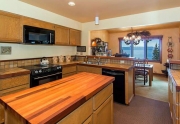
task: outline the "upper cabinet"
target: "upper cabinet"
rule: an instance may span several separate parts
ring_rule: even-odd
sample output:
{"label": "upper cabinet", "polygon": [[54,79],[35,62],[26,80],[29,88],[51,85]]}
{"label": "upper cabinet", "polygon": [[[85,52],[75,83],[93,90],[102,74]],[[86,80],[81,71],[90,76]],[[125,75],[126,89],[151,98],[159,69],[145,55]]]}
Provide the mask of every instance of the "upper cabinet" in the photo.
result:
{"label": "upper cabinet", "polygon": [[90,33],[90,36],[91,40],[96,38],[100,38],[102,41],[107,42],[109,41],[109,34],[107,30],[99,30],[95,31],[91,31]]}
{"label": "upper cabinet", "polygon": [[22,29],[20,25],[20,16],[18,15],[13,14],[5,12],[0,11],[0,33],[1,31],[0,36],[0,42],[22,42]]}
{"label": "upper cabinet", "polygon": [[25,25],[27,25],[36,27],[48,29],[53,30],[55,30],[54,25],[55,24],[50,23],[35,19],[22,16],[22,23],[20,24]]}
{"label": "upper cabinet", "polygon": [[81,31],[73,29],[70,29],[70,45],[79,46],[81,45]]}
{"label": "upper cabinet", "polygon": [[69,45],[69,28],[64,27],[57,25],[55,27],[55,44],[60,45]]}
{"label": "upper cabinet", "polygon": [[2,11],[0,11],[0,42],[8,42],[21,43],[23,40],[23,25],[25,25],[42,28],[46,29],[55,30],[55,43],[56,45],[75,46],[80,46],[81,44],[81,31],[73,29],[72,29],[51,23],[35,19],[27,17],[14,14]]}

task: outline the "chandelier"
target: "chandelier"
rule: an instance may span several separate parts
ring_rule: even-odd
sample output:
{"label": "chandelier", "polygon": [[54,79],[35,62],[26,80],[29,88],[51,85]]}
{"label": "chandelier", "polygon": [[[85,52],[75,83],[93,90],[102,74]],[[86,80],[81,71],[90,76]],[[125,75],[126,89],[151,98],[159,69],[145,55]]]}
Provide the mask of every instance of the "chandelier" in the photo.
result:
{"label": "chandelier", "polygon": [[127,34],[128,35],[123,38],[123,39],[126,45],[132,44],[131,43],[132,41],[134,45],[138,45],[140,42],[142,36],[150,36],[151,35],[149,31],[145,31],[145,30],[140,32],[136,31],[137,32],[133,32],[133,29],[131,27],[132,31],[132,32]]}

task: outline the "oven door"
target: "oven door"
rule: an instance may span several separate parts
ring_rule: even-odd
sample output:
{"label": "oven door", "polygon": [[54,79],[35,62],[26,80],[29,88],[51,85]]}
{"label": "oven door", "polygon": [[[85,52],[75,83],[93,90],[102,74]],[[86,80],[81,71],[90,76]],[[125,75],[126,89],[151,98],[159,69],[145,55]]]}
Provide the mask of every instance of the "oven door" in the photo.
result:
{"label": "oven door", "polygon": [[57,72],[55,73],[51,73],[35,76],[31,76],[30,87],[33,87],[47,83],[52,81],[57,80],[62,78],[62,72]]}

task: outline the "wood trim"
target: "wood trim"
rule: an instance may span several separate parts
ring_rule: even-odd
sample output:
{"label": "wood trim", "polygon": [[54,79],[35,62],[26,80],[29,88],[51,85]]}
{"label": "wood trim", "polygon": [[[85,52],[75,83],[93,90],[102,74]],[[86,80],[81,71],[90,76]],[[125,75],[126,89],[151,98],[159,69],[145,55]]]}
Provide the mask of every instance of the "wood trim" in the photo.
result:
{"label": "wood trim", "polygon": [[[37,59],[41,59],[43,57],[39,57],[37,58],[29,58],[17,59],[5,60],[0,60],[0,62],[4,62],[13,61],[19,61],[28,60]],[[45,57],[48,58],[53,58],[51,57]]]}
{"label": "wood trim", "polygon": [[20,72],[16,72],[7,74],[0,75],[0,79],[8,78],[13,77],[19,76],[22,75],[30,74],[31,73],[28,69],[27,71]]}

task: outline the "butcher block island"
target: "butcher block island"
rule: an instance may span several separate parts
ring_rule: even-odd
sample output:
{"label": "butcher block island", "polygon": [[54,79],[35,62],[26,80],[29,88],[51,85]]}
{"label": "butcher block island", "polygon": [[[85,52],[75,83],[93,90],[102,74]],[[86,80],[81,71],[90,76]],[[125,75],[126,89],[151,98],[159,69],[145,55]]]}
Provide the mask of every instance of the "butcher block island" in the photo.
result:
{"label": "butcher block island", "polygon": [[48,83],[16,93],[2,97],[0,99],[1,104],[5,107],[5,124],[22,124],[26,123],[37,124],[45,124],[43,123],[51,124],[55,123],[64,124],[80,124],[82,123],[87,124],[91,123],[96,124],[113,124],[113,86],[112,82],[114,81],[114,77],[106,76],[92,73],[82,72],[69,77],[68,77]]}

